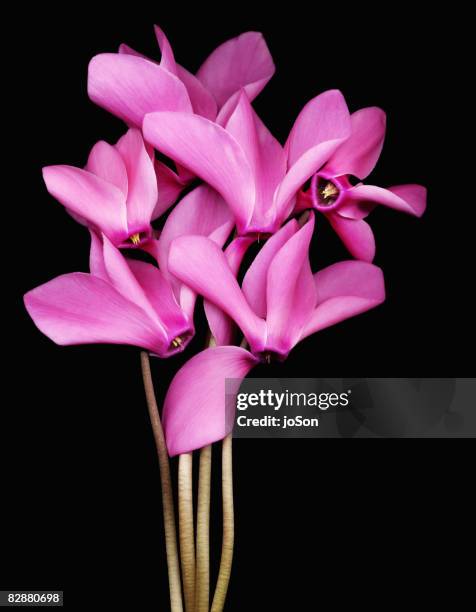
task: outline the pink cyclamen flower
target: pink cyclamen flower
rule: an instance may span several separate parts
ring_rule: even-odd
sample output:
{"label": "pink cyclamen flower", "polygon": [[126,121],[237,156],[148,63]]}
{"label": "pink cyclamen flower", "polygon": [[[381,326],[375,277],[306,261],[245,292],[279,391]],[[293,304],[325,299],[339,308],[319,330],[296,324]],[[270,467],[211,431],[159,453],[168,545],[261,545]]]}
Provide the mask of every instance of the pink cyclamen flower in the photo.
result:
{"label": "pink cyclamen flower", "polygon": [[85,169],[64,165],[50,166],[43,168],[43,175],[48,191],[79,221],[87,225],[94,231],[105,234],[115,246],[132,248],[141,246],[152,237],[151,221],[157,201],[157,179],[152,158],[153,151],[146,146],[139,130],[131,129],[113,146],[101,140],[91,150]]}
{"label": "pink cyclamen flower", "polygon": [[170,248],[168,268],[182,282],[214,304],[236,322],[249,344],[252,353],[266,360],[270,358],[284,359],[300,340],[321,329],[380,304],[385,296],[382,271],[377,267],[360,261],[346,261],[335,264],[313,275],[311,270],[308,250],[314,227],[313,214],[301,229],[296,220],[291,220],[264,245],[247,272],[240,287],[223,252],[213,241],[201,236],[183,236],[175,239]]}
{"label": "pink cyclamen flower", "polygon": [[239,235],[252,235],[269,234],[276,232],[293,209],[296,194],[310,177],[325,164],[339,146],[350,134],[350,118],[344,98],[339,91],[332,90],[319,95],[307,104],[297,118],[284,149],[271,134],[254,111],[245,92],[222,112],[219,125],[199,116],[184,113],[158,112],[146,115],[143,125],[144,138],[160,151],[204,180],[221,194],[234,213]]}
{"label": "pink cyclamen flower", "polygon": [[[155,31],[161,53],[161,60],[159,64],[123,44],[119,47],[119,53],[106,53],[95,56],[89,64],[88,77],[88,96],[97,104],[123,120],[129,125],[141,128],[144,115],[156,111],[177,111],[197,114],[215,122],[218,111],[244,87],[251,101],[259,94],[275,72],[274,63],[261,33],[247,32],[224,43],[214,50],[194,75],[176,62],[172,48],[163,31],[155,25]],[[178,166],[177,173],[158,160],[155,168],[164,187],[159,193],[159,205],[162,213],[170,206],[193,177]]]}
{"label": "pink cyclamen flower", "polygon": [[90,274],[73,273],[60,276],[28,292],[24,298],[26,308],[38,328],[47,336],[59,345],[68,345],[98,343],[127,344],[141,347],[161,357],[166,357],[183,350],[194,333],[193,324],[176,301],[171,287],[159,269],[148,263],[125,259],[104,234],[102,241],[91,232]]}
{"label": "pink cyclamen flower", "polygon": [[[226,390],[226,379],[233,379],[237,385],[259,361],[267,361],[271,358],[283,359],[298,342],[313,333],[368,310],[382,303],[385,298],[383,275],[379,268],[369,263],[358,261],[344,261],[330,266],[313,275],[309,264],[308,249],[314,223],[312,217],[300,230],[296,220],[290,221],[266,243],[248,270],[240,288],[223,252],[206,238],[188,236],[175,239],[170,250],[169,269],[179,278],[216,305],[238,324],[250,345],[250,351],[236,346],[220,346],[203,351],[186,363],[173,379],[164,404],[164,426],[170,455],[188,452],[225,437],[232,430],[234,406],[224,400],[233,400],[233,390]],[[222,318],[220,326],[215,319],[209,320],[213,334],[219,345],[227,332],[226,320]]]}
{"label": "pink cyclamen flower", "polygon": [[375,254],[375,242],[373,232],[364,218],[379,204],[419,217],[424,213],[426,206],[426,189],[422,186],[414,184],[399,185],[386,189],[361,183],[354,185],[350,182],[351,175],[361,180],[368,176],[375,166],[382,150],[385,134],[386,116],[381,109],[374,107],[359,110],[351,115],[352,132],[350,137],[338,147],[322,169],[313,176],[309,190],[299,195],[296,211],[311,207],[324,214],[353,257],[371,262]]}

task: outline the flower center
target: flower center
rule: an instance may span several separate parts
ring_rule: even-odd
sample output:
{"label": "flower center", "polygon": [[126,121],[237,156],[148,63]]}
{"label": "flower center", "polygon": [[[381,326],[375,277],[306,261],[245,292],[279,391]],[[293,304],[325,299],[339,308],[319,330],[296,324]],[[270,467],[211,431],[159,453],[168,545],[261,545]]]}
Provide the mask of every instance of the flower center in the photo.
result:
{"label": "flower center", "polygon": [[134,233],[136,234],[131,235],[128,240],[134,245],[138,245],[140,242],[141,238],[139,233]]}
{"label": "flower center", "polygon": [[334,183],[326,179],[319,178],[317,189],[318,193],[319,204],[325,206],[332,206],[336,201],[339,195],[339,190]]}
{"label": "flower center", "polygon": [[180,352],[187,346],[188,342],[193,335],[193,330],[190,328],[186,328],[183,332],[174,337],[170,342],[167,352],[169,356],[170,355]]}
{"label": "flower center", "polygon": [[172,340],[171,344],[171,348],[176,349],[182,346],[183,342],[183,338],[181,336],[177,336],[176,338]]}
{"label": "flower center", "polygon": [[262,363],[269,365],[272,363],[279,362],[277,363],[284,361],[285,357],[285,355],[283,355],[271,350],[265,350],[259,354]]}

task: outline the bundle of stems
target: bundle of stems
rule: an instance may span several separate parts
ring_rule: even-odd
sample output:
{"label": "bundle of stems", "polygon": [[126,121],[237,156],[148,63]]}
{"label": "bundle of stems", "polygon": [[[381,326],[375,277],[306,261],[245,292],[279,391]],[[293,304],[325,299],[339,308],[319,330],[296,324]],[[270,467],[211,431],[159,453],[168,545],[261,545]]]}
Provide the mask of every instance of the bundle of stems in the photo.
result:
{"label": "bundle of stems", "polygon": [[[222,442],[222,495],[223,523],[222,546],[220,567],[212,603],[210,609],[210,547],[209,543],[212,451],[211,445],[202,448],[199,452],[199,465],[196,528],[195,534],[193,494],[193,452],[180,455],[178,461],[178,514],[180,553],[177,543],[177,533],[172,480],[169,460],[165,439],[155,395],[148,353],[141,351],[141,364],[148,409],[158,456],[161,482],[163,511],[171,612],[221,612],[224,608],[231,572],[233,554],[234,536],[233,482],[232,469],[232,438],[230,433]],[[211,339],[209,346],[214,345]]]}

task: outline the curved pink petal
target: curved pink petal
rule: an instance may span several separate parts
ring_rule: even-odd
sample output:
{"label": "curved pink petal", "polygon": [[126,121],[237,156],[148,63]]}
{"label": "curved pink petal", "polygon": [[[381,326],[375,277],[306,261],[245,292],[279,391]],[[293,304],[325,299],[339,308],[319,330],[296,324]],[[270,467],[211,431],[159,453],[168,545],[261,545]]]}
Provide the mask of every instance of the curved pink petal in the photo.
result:
{"label": "curved pink petal", "polygon": [[179,78],[155,63],[144,58],[128,54],[101,54],[94,57],[89,64],[88,75],[88,93],[91,100],[108,111],[130,124],[140,128],[144,117],[148,113],[161,110],[174,111],[193,112],[186,88]]}
{"label": "curved pink petal", "polygon": [[253,349],[259,351],[263,349],[265,337],[265,322],[253,312],[247,302],[229,265],[223,252],[212,240],[201,236],[181,236],[173,241],[171,245],[168,264],[170,272],[194,291],[212,302],[232,318],[242,330]]}
{"label": "curved pink petal", "polygon": [[127,235],[127,228],[126,207],[124,195],[121,190],[111,183],[87,171],[70,166],[48,166],[43,169],[43,177],[49,193],[73,213],[82,217],[98,228],[116,242],[121,242]]}
{"label": "curved pink petal", "polygon": [[177,64],[177,75],[186,87],[194,112],[199,115],[211,120],[215,120],[217,113],[217,103],[212,95],[197,78],[187,70],[181,66]]}
{"label": "curved pink petal", "polygon": [[288,153],[288,166],[290,167],[294,164],[308,151],[325,141],[340,140],[348,138],[351,132],[351,124],[349,112],[344,98],[341,92],[337,90],[329,90],[315,97],[306,104],[298,116],[292,128],[286,143],[286,149]]}
{"label": "curved pink petal", "polygon": [[128,174],[127,215],[129,233],[141,232],[149,228],[151,218],[157,202],[158,194],[157,179],[153,162],[147,152],[141,132],[136,129],[130,129],[118,142],[116,146],[124,162]]}
{"label": "curved pink petal", "polygon": [[162,352],[166,345],[166,339],[161,329],[156,326],[141,308],[116,291],[110,284],[99,278],[84,273],[74,273],[58,277],[28,292],[24,298],[26,308],[38,328],[47,336],[59,345],[98,343],[126,344],[138,346],[157,353]]}
{"label": "curved pink petal", "polygon": [[272,225],[275,217],[275,210],[273,206],[273,197],[276,189],[286,174],[286,154],[282,146],[269,131],[253,109],[246,93],[242,90],[234,110],[226,124],[226,131],[234,137],[243,150],[254,175],[256,192],[254,205],[252,225],[258,228]]}
{"label": "curved pink petal", "polygon": [[123,194],[125,199],[127,198],[128,188],[128,182],[127,171],[123,160],[116,148],[103,141],[99,141],[92,147],[85,170],[116,186]]}
{"label": "curved pink petal", "polygon": [[418,185],[405,185],[394,187],[387,189],[371,185],[362,184],[350,189],[347,193],[348,197],[358,202],[370,202],[383,205],[415,216],[421,216],[425,210],[426,202],[426,189]]}
{"label": "curved pink petal", "polygon": [[102,239],[97,235],[94,231],[90,230],[91,241],[89,261],[90,274],[107,282],[111,282],[105,265]]}
{"label": "curved pink petal", "polygon": [[422,216],[426,209],[427,197],[427,189],[423,186],[416,184],[406,184],[402,185],[394,186],[388,188],[388,190],[406,202],[411,208],[415,216],[420,217]]}
{"label": "curved pink petal", "polygon": [[175,161],[192,171],[220,193],[233,211],[238,223],[246,226],[251,217],[255,195],[253,173],[242,148],[232,136],[218,125],[196,115],[181,113],[160,112],[150,114],[145,117],[143,125],[144,137],[157,149]]}
{"label": "curved pink petal", "polygon": [[158,326],[163,326],[155,310],[149,300],[143,288],[134,275],[127,261],[120,251],[103,235],[103,248],[104,266],[111,283],[117,291],[127,299],[141,307],[144,311]]}
{"label": "curved pink petal", "polygon": [[[231,318],[213,303],[205,299],[204,304],[205,313],[211,333],[217,346],[232,344],[234,330],[235,326]],[[255,240],[254,238],[246,237],[238,237],[232,241],[225,251],[225,256],[232,273],[237,276],[243,259],[248,249]]]}
{"label": "curved pink petal", "polygon": [[130,46],[124,43],[121,43],[118,50],[118,53],[121,54],[131,55],[152,61],[143,54],[130,47]]}
{"label": "curved pink petal", "polygon": [[[222,439],[233,430],[236,401],[236,394],[240,382],[256,364],[257,360],[245,349],[232,346],[210,348],[194,356],[177,372],[168,390],[164,403],[163,420],[167,445],[170,456],[191,452]],[[232,379],[233,383],[226,383],[226,379]]]}
{"label": "curved pink petal", "polygon": [[315,310],[304,331],[302,337],[307,336],[315,332],[340,322],[348,318],[364,312],[382,303],[385,299],[385,291],[384,278],[381,269],[369,263],[358,261],[344,261],[330,266],[314,275],[316,286],[317,297]]}
{"label": "curved pink petal", "polygon": [[154,24],[154,29],[157,40],[161,53],[161,57],[160,66],[175,75],[177,75],[177,66],[172,48],[165,34],[162,29],[158,26]]}
{"label": "curved pink petal", "polygon": [[335,176],[347,174],[354,175],[362,180],[368,176],[375,166],[381,153],[385,137],[386,123],[386,115],[382,109],[375,107],[369,107],[357,111],[351,115],[351,133],[349,137],[336,151],[327,163],[324,170],[328,173]]}
{"label": "curved pink petal", "polygon": [[179,296],[178,300],[183,311],[189,320],[193,321],[194,312],[197,299],[197,294],[188,287],[183,284],[179,286]]}
{"label": "curved pink petal", "polygon": [[135,260],[129,260],[128,264],[135,278],[142,288],[149,302],[154,309],[161,322],[167,336],[169,344],[171,347],[171,353],[176,351],[172,344],[174,339],[180,338],[180,350],[184,349],[192,337],[194,332],[193,325],[188,319],[178,304],[175,298],[171,287],[160,270],[151,264]]}
{"label": "curved pink petal", "polygon": [[267,276],[270,264],[279,250],[298,230],[298,225],[297,221],[293,219],[286,224],[275,234],[267,240],[265,244],[259,252],[245,274],[242,285],[243,292],[249,304],[256,314],[262,318],[266,318],[267,306],[266,298],[267,282]]}
{"label": "curved pink petal", "polygon": [[270,264],[267,276],[267,314],[266,319],[268,331],[267,348],[281,355],[287,355],[299,339],[302,331],[312,313],[316,303],[316,292],[315,285],[309,262],[309,247],[314,227],[314,217],[312,213],[308,222],[287,241],[277,253]]}
{"label": "curved pink petal", "polygon": [[375,239],[372,230],[366,221],[362,219],[351,219],[343,217],[338,213],[329,213],[326,217],[352,256],[357,259],[369,262],[373,261],[375,254]]}
{"label": "curved pink petal", "polygon": [[197,77],[213,95],[220,108],[234,93],[244,88],[250,100],[254,99],[263,89],[274,73],[275,67],[267,45],[261,33],[253,32],[247,32],[224,43],[214,50],[201,66],[197,73]]}
{"label": "curved pink petal", "polygon": [[220,109],[214,122],[223,127],[225,127],[230,118],[235,110],[242,94],[244,90],[239,90],[228,99],[227,101]]}
{"label": "curved pink petal", "polygon": [[342,201],[341,205],[339,205],[338,212],[341,217],[357,220],[366,218],[375,208],[378,204],[375,202],[365,201],[358,199],[354,199],[352,196],[353,187],[346,194]]}

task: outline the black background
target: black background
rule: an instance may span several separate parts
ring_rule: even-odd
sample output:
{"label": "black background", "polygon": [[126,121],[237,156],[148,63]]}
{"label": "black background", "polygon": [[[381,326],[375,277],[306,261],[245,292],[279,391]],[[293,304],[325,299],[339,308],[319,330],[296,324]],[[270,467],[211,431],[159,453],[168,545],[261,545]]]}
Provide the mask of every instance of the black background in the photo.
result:
{"label": "black background", "polygon": [[[315,94],[335,86],[343,91],[351,110],[378,104],[388,113],[388,132],[383,154],[371,180],[381,186],[415,181],[429,187],[427,213],[419,220],[383,208],[369,217],[377,239],[377,262],[385,271],[388,299],[382,307],[309,338],[295,349],[285,364],[253,375],[303,376],[473,376],[467,350],[472,346],[470,261],[475,258],[471,243],[462,238],[474,215],[464,190],[469,177],[461,176],[456,145],[443,142],[457,130],[447,103],[459,86],[463,51],[458,34],[463,17],[433,14],[419,17],[411,6],[350,12],[342,6],[292,5],[259,13],[257,5],[179,6],[143,11],[135,4],[100,15],[98,2],[95,7],[44,8],[17,22],[19,44],[7,55],[18,67],[11,81],[14,107],[5,117],[6,127],[15,129],[13,174],[3,179],[16,187],[2,205],[15,216],[4,228],[4,262],[14,314],[6,322],[5,337],[13,330],[14,343],[3,344],[7,375],[1,412],[2,470],[2,588],[64,588],[67,604],[93,609],[83,601],[93,593],[106,610],[128,601],[133,610],[166,610],[167,592],[158,471],[141,385],[138,351],[132,348],[97,346],[59,348],[38,332],[22,308],[23,292],[61,273],[87,269],[89,237],[45,191],[40,167],[54,163],[84,164],[91,146],[100,138],[113,142],[125,131],[121,122],[89,102],[86,92],[86,68],[91,56],[126,43],[152,57],[159,57],[152,26],[155,21],[167,32],[178,61],[193,71],[217,44],[248,29],[263,31],[278,71],[254,105],[269,127],[283,142],[300,108]],[[456,535],[468,506],[470,474],[462,449],[463,443],[427,441],[241,440],[235,441],[236,550],[227,610],[315,610],[330,600],[335,607],[350,599],[362,606],[396,599],[414,585],[423,596],[437,584],[443,589],[455,556],[441,553],[443,545],[459,546],[469,535]],[[315,268],[348,256],[324,220],[319,221],[313,247]],[[219,469],[215,468],[212,514],[212,571],[216,572],[220,542]],[[160,396],[183,358],[152,362]],[[198,335],[189,352],[200,350],[203,336]],[[421,577],[430,569],[431,584]]]}

